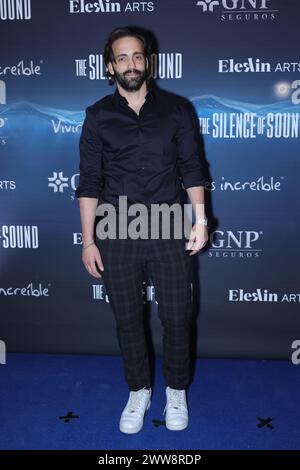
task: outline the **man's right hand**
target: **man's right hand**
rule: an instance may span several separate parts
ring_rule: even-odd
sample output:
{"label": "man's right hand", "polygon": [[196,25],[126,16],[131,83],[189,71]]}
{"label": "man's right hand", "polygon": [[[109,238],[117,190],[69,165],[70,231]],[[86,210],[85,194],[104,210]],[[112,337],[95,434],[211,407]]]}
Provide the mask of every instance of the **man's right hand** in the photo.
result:
{"label": "man's right hand", "polygon": [[86,248],[82,251],[82,261],[85,267],[89,273],[93,276],[97,278],[101,278],[102,277],[100,273],[98,272],[97,267],[102,271],[104,271],[104,268],[100,252],[96,244],[92,244]]}

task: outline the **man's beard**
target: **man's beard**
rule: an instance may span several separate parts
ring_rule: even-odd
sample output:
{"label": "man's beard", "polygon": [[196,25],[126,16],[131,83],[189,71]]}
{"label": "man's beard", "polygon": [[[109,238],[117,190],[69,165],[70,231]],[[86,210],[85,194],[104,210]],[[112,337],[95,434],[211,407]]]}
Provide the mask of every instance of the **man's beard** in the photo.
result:
{"label": "man's beard", "polygon": [[[128,70],[125,72],[121,74],[115,71],[115,72],[114,76],[118,84],[122,86],[122,88],[129,92],[139,90],[143,84],[146,78],[146,69],[142,71],[140,71],[136,69],[131,69],[133,70]],[[130,76],[128,75],[133,72],[137,74],[137,76]]]}

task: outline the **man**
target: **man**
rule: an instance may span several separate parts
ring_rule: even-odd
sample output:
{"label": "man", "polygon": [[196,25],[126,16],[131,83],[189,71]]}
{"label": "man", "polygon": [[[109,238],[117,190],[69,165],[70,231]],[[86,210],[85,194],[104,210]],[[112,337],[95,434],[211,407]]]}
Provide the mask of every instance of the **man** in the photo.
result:
{"label": "man", "polygon": [[[117,333],[124,364],[125,376],[129,389],[129,399],[121,415],[119,427],[122,432],[130,434],[138,432],[142,428],[145,414],[150,405],[152,390],[142,313],[142,284],[144,269],[152,280],[158,305],[158,311],[163,327],[163,369],[166,386],[166,405],[164,410],[167,430],[182,430],[188,426],[188,412],[186,391],[189,381],[190,359],[190,320],[192,307],[191,290],[191,255],[197,254],[207,241],[207,222],[204,209],[204,189],[205,181],[197,149],[197,130],[187,100],[157,88],[150,80],[150,47],[147,39],[139,29],[130,27],[116,29],[109,35],[104,53],[108,79],[117,84],[114,94],[108,95],[87,108],[80,141],[80,182],[75,194],[79,198],[83,245],[82,260],[88,272],[97,279],[102,276],[116,321]],[[117,219],[121,219],[118,197],[122,195],[127,197],[130,205],[140,202],[148,208],[154,204],[168,204],[179,203],[181,184],[181,178],[193,207],[195,222],[189,235],[189,242],[186,249],[184,238],[156,239],[108,239],[94,238],[95,213],[99,202],[112,204],[117,210]]]}

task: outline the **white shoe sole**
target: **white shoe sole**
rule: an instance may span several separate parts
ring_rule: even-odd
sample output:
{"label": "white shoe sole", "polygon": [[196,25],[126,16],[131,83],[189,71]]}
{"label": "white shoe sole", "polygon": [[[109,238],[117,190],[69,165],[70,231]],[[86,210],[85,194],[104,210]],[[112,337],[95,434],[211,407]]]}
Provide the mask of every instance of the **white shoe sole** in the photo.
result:
{"label": "white shoe sole", "polygon": [[[120,424],[119,428],[122,433],[129,434],[133,434],[138,433],[142,428],[144,423],[144,419],[141,424],[135,428],[127,428],[122,426],[120,422]],[[145,415],[146,413],[146,411],[150,408],[151,404],[151,399],[150,399],[148,404],[146,408]]]}
{"label": "white shoe sole", "polygon": [[166,423],[166,427],[168,430],[175,431],[180,431],[186,429],[188,426],[188,422],[184,425],[171,425]]}

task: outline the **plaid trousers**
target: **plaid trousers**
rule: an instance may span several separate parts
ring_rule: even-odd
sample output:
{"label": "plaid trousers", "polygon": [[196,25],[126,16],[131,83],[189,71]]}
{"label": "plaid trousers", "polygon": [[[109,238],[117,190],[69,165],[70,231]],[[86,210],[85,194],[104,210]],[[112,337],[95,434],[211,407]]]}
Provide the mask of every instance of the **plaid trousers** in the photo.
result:
{"label": "plaid trousers", "polygon": [[190,379],[190,334],[192,311],[192,262],[189,250],[185,249],[185,238],[175,239],[171,235],[171,239],[119,239],[100,239],[96,236],[96,242],[102,258],[104,269],[101,274],[116,322],[117,337],[123,359],[125,378],[130,390],[138,390],[144,387],[151,387],[151,374],[144,327],[143,310],[142,285],[145,272],[147,277],[151,279],[155,290],[155,297],[158,304],[158,315],[162,323],[163,331],[163,374],[166,385],[176,389],[186,389]]}

